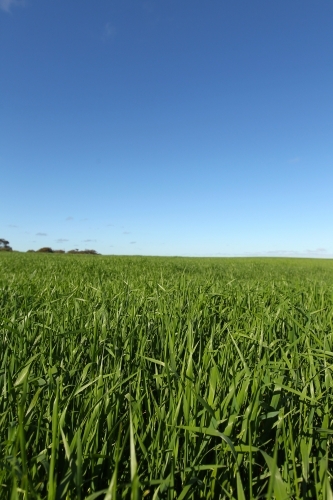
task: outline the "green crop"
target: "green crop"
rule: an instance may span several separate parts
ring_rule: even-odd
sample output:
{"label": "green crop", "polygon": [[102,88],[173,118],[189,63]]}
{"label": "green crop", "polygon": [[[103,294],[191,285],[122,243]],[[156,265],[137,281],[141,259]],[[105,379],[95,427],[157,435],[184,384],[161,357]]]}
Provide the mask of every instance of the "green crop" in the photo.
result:
{"label": "green crop", "polygon": [[204,259],[14,254],[0,254],[0,498],[7,499],[179,499],[331,499],[333,415],[332,386],[333,346],[333,262],[320,260],[264,259]]}

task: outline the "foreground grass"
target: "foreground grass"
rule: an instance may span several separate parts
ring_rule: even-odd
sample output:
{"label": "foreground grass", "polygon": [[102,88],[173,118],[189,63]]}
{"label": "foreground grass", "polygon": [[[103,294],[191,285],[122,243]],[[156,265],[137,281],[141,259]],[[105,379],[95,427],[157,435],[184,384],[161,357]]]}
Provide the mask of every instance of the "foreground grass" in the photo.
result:
{"label": "foreground grass", "polygon": [[333,498],[330,483],[333,470],[332,461],[333,262],[279,259],[216,259],[142,258],[7,254],[0,256],[0,498],[73,499],[115,498],[180,499]]}

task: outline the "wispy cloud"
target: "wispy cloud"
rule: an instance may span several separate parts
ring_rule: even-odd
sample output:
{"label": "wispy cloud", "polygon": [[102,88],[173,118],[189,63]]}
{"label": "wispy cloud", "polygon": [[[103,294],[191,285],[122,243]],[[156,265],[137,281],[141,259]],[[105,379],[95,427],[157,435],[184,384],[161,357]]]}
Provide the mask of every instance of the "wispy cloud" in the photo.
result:
{"label": "wispy cloud", "polygon": [[13,224],[9,224],[8,227],[13,228],[18,228],[18,226]]}
{"label": "wispy cloud", "polygon": [[21,5],[21,7],[24,3],[24,0],[0,0],[0,9],[4,11],[9,13],[11,9],[11,7],[18,5],[18,6]]}
{"label": "wispy cloud", "polygon": [[330,258],[333,256],[329,254],[327,249],[323,248],[312,249],[308,249],[304,251],[286,250],[272,250],[264,252],[252,252],[254,253],[249,252],[243,255],[247,256],[264,257],[266,256],[269,257],[297,257],[301,258],[312,257],[321,258],[319,257],[326,258]]}
{"label": "wispy cloud", "polygon": [[327,249],[323,248],[318,248],[314,250],[308,249],[307,248],[307,253],[310,255],[314,255],[325,254],[327,251]]}
{"label": "wispy cloud", "polygon": [[151,1],[147,0],[143,2],[142,7],[144,10],[150,14],[154,13],[155,11],[156,6],[155,3],[157,2],[153,2]]}
{"label": "wispy cloud", "polygon": [[123,231],[123,234],[127,234],[125,235],[132,234],[128,231]]}
{"label": "wispy cloud", "polygon": [[259,253],[258,253],[254,255],[263,256],[287,256],[299,256],[303,255],[299,252],[291,250],[270,250],[270,251]]}
{"label": "wispy cloud", "polygon": [[109,22],[107,22],[103,28],[102,39],[103,40],[105,41],[109,39],[113,39],[116,35],[116,28]]}
{"label": "wispy cloud", "polygon": [[86,239],[82,241],[85,242],[87,243],[88,242],[96,242],[96,239]]}
{"label": "wispy cloud", "polygon": [[131,241],[130,244],[136,244],[136,241]]}
{"label": "wispy cloud", "polygon": [[296,164],[294,163],[298,163],[300,162],[300,158],[298,157],[294,157],[296,158],[292,158],[288,160],[290,162],[288,163]]}
{"label": "wispy cloud", "polygon": [[58,243],[62,243],[70,241],[67,239],[58,238],[60,239],[54,240]]}
{"label": "wispy cloud", "polygon": [[74,217],[70,216],[69,215],[66,219],[66,221],[69,221],[74,219]]}
{"label": "wispy cloud", "polygon": [[35,234],[37,235],[35,236],[47,236],[47,233],[39,232]]}

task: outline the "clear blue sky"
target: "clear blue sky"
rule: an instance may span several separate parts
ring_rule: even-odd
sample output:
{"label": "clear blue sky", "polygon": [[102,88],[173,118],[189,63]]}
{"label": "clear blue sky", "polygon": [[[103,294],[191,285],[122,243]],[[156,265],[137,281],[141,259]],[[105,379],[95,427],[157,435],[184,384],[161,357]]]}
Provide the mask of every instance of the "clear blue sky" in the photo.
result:
{"label": "clear blue sky", "polygon": [[23,251],[48,246],[55,248],[93,248],[104,254],[200,255],[280,255],[333,256],[333,0],[0,0],[0,179],[1,191],[0,236],[9,240],[14,249]]}

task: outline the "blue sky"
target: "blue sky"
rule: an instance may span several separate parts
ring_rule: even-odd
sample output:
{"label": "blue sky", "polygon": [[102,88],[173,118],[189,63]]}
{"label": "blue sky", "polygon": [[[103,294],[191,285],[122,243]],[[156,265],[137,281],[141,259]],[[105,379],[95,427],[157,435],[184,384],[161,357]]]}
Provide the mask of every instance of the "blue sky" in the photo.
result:
{"label": "blue sky", "polygon": [[48,246],[56,249],[93,248],[104,254],[136,254],[204,256],[227,255],[268,255],[333,256],[332,216],[333,212],[333,2],[329,0],[71,0],[0,0],[0,159],[1,189],[0,236],[9,240],[14,249],[23,251]]}

